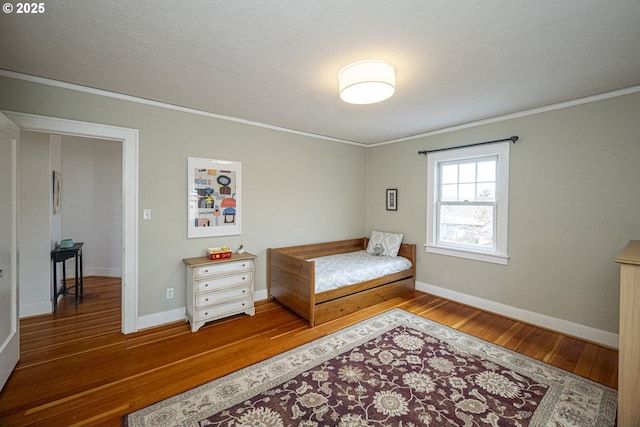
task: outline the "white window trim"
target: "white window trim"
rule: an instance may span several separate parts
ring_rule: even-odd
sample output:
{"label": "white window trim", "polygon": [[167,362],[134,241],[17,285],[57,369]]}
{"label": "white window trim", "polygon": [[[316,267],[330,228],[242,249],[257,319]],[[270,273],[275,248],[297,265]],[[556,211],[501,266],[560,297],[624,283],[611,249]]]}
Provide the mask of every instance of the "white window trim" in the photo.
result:
{"label": "white window trim", "polygon": [[[509,154],[510,142],[504,142],[435,152],[427,154],[427,242],[425,246],[427,252],[498,264],[507,265],[509,259],[507,250],[509,175]],[[497,221],[496,228],[496,248],[494,252],[477,251],[443,246],[437,244],[436,221],[436,196],[438,189],[438,166],[441,162],[467,159],[493,155],[498,156],[497,195],[496,193],[497,206],[496,217]]]}

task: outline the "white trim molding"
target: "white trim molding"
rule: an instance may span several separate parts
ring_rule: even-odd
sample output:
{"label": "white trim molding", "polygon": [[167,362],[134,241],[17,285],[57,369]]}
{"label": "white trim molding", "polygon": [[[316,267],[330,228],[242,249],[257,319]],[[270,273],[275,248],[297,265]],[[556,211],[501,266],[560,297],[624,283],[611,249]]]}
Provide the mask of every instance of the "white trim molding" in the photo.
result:
{"label": "white trim molding", "polygon": [[[185,306],[180,308],[171,310],[152,314],[139,317],[138,324],[139,329],[145,329],[182,320],[186,321],[185,315],[186,311]],[[254,291],[254,301],[258,301],[267,300],[267,289]]]}
{"label": "white trim molding", "polygon": [[367,145],[373,147],[418,139],[457,131],[486,125],[529,116],[576,106],[640,92],[640,85],[629,87],[593,95],[558,103],[493,117],[469,122],[442,128],[415,135],[381,142]]}
{"label": "white trim molding", "polygon": [[[424,245],[427,252],[505,265],[509,262],[507,243],[508,238],[509,160],[510,142],[503,142],[494,144],[463,147],[427,154],[427,177],[426,232],[427,244]],[[447,203],[439,195],[441,188],[441,165],[454,164],[461,162],[478,162],[488,158],[496,163],[495,177],[495,210],[493,214],[493,247],[485,249],[479,245],[464,244],[441,240],[440,205]],[[472,206],[477,206],[482,202],[474,199],[468,203]]]}
{"label": "white trim molding", "polygon": [[80,85],[3,69],[0,69],[0,76],[66,89],[103,96],[110,98],[199,115],[289,133],[314,138],[364,147],[373,147],[407,141],[456,131],[546,112],[639,92],[640,92],[640,85],[620,89],[563,102],[484,119],[472,121],[429,131],[415,135],[368,144],[301,131],[232,117],[191,108],[174,105],[162,102]]}
{"label": "white trim molding", "polygon": [[267,300],[268,298],[268,294],[267,289],[263,289],[263,290],[254,291],[254,302],[257,301]]}
{"label": "white trim molding", "polygon": [[186,322],[185,312],[186,314],[186,310],[185,306],[180,308],[154,314],[142,316],[138,318],[138,325],[139,329],[145,329],[165,324],[170,323],[176,322],[181,320]]}
{"label": "white trim molding", "polygon": [[46,78],[0,69],[0,76],[6,77],[49,86],[81,92],[134,103],[156,107],[208,117],[268,129],[319,139],[359,146],[364,147],[368,145],[361,143],[297,130],[223,115],[197,109],[175,105],[167,103],[114,92]]}
{"label": "white trim molding", "polygon": [[138,219],[138,171],[139,131],[136,129],[86,122],[8,111],[1,111],[21,129],[34,131],[72,135],[111,140],[121,141],[123,149],[122,180],[122,215],[123,219],[122,240],[122,332],[126,334],[136,332],[138,319]]}
{"label": "white trim molding", "polygon": [[440,287],[416,281],[416,290],[471,306],[530,324],[578,338],[586,340],[616,349],[619,347],[619,335],[580,324],[511,306]]}
{"label": "white trim molding", "polygon": [[45,301],[47,302],[22,305],[19,307],[20,312],[19,314],[21,319],[24,318],[46,314],[51,313],[52,309],[52,305],[50,301]]}

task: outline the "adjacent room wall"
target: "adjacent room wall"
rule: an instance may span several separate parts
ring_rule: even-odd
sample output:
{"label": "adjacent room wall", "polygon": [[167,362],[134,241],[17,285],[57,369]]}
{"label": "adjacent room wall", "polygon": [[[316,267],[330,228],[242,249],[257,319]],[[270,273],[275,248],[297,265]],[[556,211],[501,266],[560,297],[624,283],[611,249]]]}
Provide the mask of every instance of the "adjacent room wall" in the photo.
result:
{"label": "adjacent room wall", "polygon": [[[22,255],[20,266],[20,317],[27,317],[51,312],[52,286],[50,252],[64,237],[85,242],[83,253],[84,275],[121,277],[122,222],[121,212],[122,172],[122,142],[57,135],[21,130],[20,177],[20,251]],[[62,210],[57,214],[52,213],[52,171],[60,172],[62,176]],[[67,278],[75,274],[73,259],[67,261]],[[62,277],[61,264],[57,264],[58,277]]]}
{"label": "adjacent room wall", "polygon": [[83,242],[83,266],[85,275],[98,276],[121,277],[122,259],[122,142],[64,135],[62,139],[63,179],[63,192],[62,197],[63,213],[62,232],[64,238],[70,238],[77,242]]}
{"label": "adjacent room wall", "polygon": [[[367,230],[380,229],[405,233],[405,241],[418,244],[417,282],[440,288],[445,295],[448,291],[551,317],[549,327],[565,321],[613,333],[618,332],[619,298],[619,270],[613,260],[629,239],[640,239],[640,139],[640,94],[628,95],[389,145],[378,146],[369,150],[367,167],[368,179],[366,219]],[[510,151],[509,266],[504,266],[427,253],[423,247],[426,240],[426,157],[417,154],[419,150],[448,147],[504,138],[514,135],[521,137]],[[398,212],[386,211],[384,206],[385,188],[398,188]]]}
{"label": "adjacent room wall", "polygon": [[19,287],[20,317],[28,316],[51,312],[50,259],[51,241],[50,241],[52,202],[52,177],[50,161],[50,138],[48,134],[42,133],[21,131],[20,136],[21,140],[19,158],[26,166],[19,169],[20,188],[19,193],[19,243],[20,247],[19,280],[22,285]]}

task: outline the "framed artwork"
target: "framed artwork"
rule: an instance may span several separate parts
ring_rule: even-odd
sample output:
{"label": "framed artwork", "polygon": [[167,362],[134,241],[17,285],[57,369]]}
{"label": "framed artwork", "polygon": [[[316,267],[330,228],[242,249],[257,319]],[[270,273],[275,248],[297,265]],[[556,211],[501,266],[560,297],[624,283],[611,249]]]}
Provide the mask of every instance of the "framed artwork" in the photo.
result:
{"label": "framed artwork", "polygon": [[188,238],[193,238],[234,235],[241,234],[241,216],[242,212],[241,195],[241,163],[234,161],[218,160],[193,157],[188,157]]}
{"label": "framed artwork", "polygon": [[397,211],[397,198],[398,194],[397,193],[398,189],[387,189],[386,192],[386,210],[393,211]]}
{"label": "framed artwork", "polygon": [[53,193],[52,208],[53,214],[56,215],[60,213],[61,209],[61,173],[53,170],[53,177],[52,181],[53,189],[52,195]]}

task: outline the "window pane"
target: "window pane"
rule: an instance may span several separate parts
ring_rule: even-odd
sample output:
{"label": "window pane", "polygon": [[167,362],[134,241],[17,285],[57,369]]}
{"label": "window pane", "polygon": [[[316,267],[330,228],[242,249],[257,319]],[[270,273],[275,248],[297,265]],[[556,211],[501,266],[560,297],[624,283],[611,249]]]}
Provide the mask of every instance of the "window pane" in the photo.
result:
{"label": "window pane", "polygon": [[495,183],[479,183],[477,186],[477,195],[476,201],[495,201]]}
{"label": "window pane", "polygon": [[441,183],[445,184],[456,183],[458,178],[458,164],[452,165],[441,165],[442,171]]}
{"label": "window pane", "polygon": [[439,237],[440,241],[464,245],[478,246],[484,248],[492,248],[494,244],[494,237],[493,216],[494,206],[461,205],[441,205],[440,210],[439,225],[440,233]]}
{"label": "window pane", "polygon": [[455,256],[506,265],[508,257],[507,248],[507,233],[509,176],[508,171],[510,142],[506,142],[489,146],[477,146],[463,147],[458,150],[444,151],[427,156],[427,237],[426,252]]}
{"label": "window pane", "polygon": [[458,188],[457,184],[448,184],[446,185],[442,185],[441,188],[440,200],[443,201],[457,201],[457,188]]}
{"label": "window pane", "polygon": [[469,183],[476,181],[476,163],[464,163],[459,166],[460,171],[459,172],[459,182]]}
{"label": "window pane", "polygon": [[459,192],[458,201],[475,201],[476,192],[475,188],[475,184],[460,184],[459,187]]}
{"label": "window pane", "polygon": [[496,160],[490,161],[485,161],[477,163],[478,173],[477,178],[479,182],[492,182],[496,180]]}

